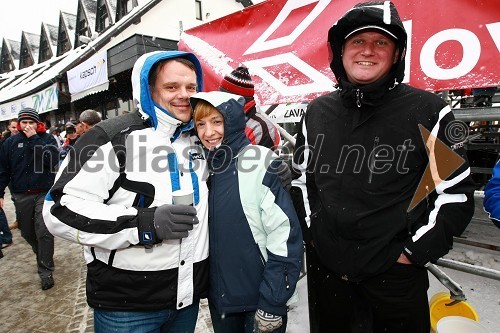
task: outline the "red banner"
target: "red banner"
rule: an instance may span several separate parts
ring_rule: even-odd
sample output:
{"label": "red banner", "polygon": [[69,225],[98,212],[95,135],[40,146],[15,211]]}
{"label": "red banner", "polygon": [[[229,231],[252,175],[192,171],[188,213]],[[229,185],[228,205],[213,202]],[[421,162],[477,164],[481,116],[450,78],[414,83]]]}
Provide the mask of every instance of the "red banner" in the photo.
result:
{"label": "red banner", "polygon": [[[179,49],[194,52],[202,60],[206,91],[217,89],[221,78],[239,65],[244,63],[249,69],[255,82],[258,104],[263,105],[307,101],[334,89],[334,76],[329,66],[329,51],[327,45],[327,34],[330,27],[350,8],[359,1],[345,0],[270,0],[184,32],[179,43]],[[500,86],[500,7],[497,0],[441,0],[437,1],[421,0],[393,0],[403,21],[408,34],[408,52],[404,82],[424,90],[436,91],[477,87]]]}

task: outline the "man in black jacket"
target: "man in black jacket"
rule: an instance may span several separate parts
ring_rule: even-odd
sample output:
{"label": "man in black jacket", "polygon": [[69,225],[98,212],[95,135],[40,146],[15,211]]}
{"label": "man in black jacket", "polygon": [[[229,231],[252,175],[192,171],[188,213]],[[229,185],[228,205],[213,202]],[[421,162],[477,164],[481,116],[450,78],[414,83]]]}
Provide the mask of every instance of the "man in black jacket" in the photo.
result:
{"label": "man in black jacket", "polygon": [[453,236],[462,234],[474,212],[473,194],[474,187],[465,153],[448,129],[456,122],[449,106],[436,95],[403,84],[407,35],[396,9],[392,3],[386,1],[361,3],[353,7],[329,30],[328,39],[333,54],[331,68],[338,82],[338,89],[311,102],[303,120],[294,157],[294,166],[300,173],[307,190],[303,195],[297,186],[292,189],[304,217],[304,239],[308,241],[308,264],[315,263],[308,271],[312,332],[327,332],[334,328],[338,332],[430,332],[427,292],[429,283],[425,265],[445,255],[451,249]]}
{"label": "man in black jacket", "polygon": [[52,288],[54,284],[52,273],[54,269],[53,255],[54,251],[54,237],[47,229],[43,220],[42,211],[45,195],[53,184],[55,175],[54,168],[58,162],[58,153],[57,144],[53,136],[45,132],[45,126],[40,121],[37,111],[31,108],[24,108],[19,112],[18,119],[19,134],[9,137],[2,145],[0,149],[0,208],[3,208],[4,189],[11,183],[11,194],[15,199],[16,217],[22,236],[31,246],[37,258],[38,273],[41,279],[41,289],[46,290]]}

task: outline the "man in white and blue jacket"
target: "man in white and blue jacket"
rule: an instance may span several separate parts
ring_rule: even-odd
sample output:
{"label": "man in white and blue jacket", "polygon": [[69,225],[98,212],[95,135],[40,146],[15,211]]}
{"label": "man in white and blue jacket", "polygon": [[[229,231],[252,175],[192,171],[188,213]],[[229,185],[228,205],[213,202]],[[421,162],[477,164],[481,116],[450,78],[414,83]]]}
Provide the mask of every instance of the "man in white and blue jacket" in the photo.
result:
{"label": "man in white and blue jacket", "polygon": [[[195,144],[196,138],[192,132],[190,96],[202,89],[202,71],[198,60],[193,54],[176,51],[146,53],[138,59],[132,71],[133,98],[139,111],[100,122],[80,138],[63,162],[57,175],[56,182],[47,196],[44,208],[45,223],[53,234],[66,240],[84,245],[84,254],[88,265],[87,280],[87,302],[94,310],[94,331],[138,332],[171,331],[194,332],[200,299],[208,295],[208,243],[207,206],[208,192],[204,175],[205,163],[201,149]],[[192,190],[194,205],[173,205],[172,194],[176,190]]]}

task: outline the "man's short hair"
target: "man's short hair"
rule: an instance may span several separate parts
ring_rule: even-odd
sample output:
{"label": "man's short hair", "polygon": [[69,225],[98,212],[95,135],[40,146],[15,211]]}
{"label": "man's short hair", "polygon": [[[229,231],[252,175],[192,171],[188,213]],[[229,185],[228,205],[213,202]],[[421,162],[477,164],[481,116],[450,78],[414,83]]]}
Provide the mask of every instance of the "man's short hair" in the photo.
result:
{"label": "man's short hair", "polygon": [[87,109],[82,112],[79,117],[79,122],[84,122],[89,125],[93,126],[101,121],[101,117],[99,113],[96,111],[92,109]]}
{"label": "man's short hair", "polygon": [[182,57],[177,57],[175,58],[171,58],[165,59],[161,61],[156,62],[152,67],[149,72],[148,83],[150,86],[154,87],[159,71],[164,67],[164,65],[170,61],[175,61],[181,63],[185,65],[197,73],[195,64],[194,63],[187,59]]}

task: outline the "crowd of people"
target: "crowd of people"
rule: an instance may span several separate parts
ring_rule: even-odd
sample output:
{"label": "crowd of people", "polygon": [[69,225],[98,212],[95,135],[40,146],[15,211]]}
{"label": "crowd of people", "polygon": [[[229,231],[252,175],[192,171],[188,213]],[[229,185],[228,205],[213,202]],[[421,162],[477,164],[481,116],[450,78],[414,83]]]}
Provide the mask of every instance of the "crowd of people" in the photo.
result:
{"label": "crowd of people", "polygon": [[[190,52],[160,51],[143,54],[135,63],[131,77],[136,111],[103,121],[95,110],[83,111],[78,120],[46,131],[34,109],[22,109],[10,137],[0,147],[0,209],[5,187],[10,186],[20,231],[35,253],[43,291],[54,286],[54,236],[83,245],[87,269],[87,302],[94,310],[95,332],[194,332],[201,298],[208,298],[214,332],[286,332],[288,305],[296,301],[296,289],[305,248],[310,330],[315,332],[392,332],[430,332],[427,266],[449,252],[453,238],[463,232],[474,214],[474,187],[464,148],[447,137],[446,126],[455,120],[449,106],[437,95],[403,84],[408,36],[394,4],[387,2],[358,3],[343,15],[328,31],[328,42],[333,57],[330,66],[338,85],[335,91],[312,100],[301,123],[291,167],[276,154],[281,140],[278,128],[258,111],[253,82],[248,68],[241,65],[223,77],[218,91],[203,92],[203,72],[198,58]],[[192,205],[173,202],[177,191],[190,192]],[[12,244],[0,214],[1,243]],[[450,154],[462,160],[450,170],[448,162]]]}

